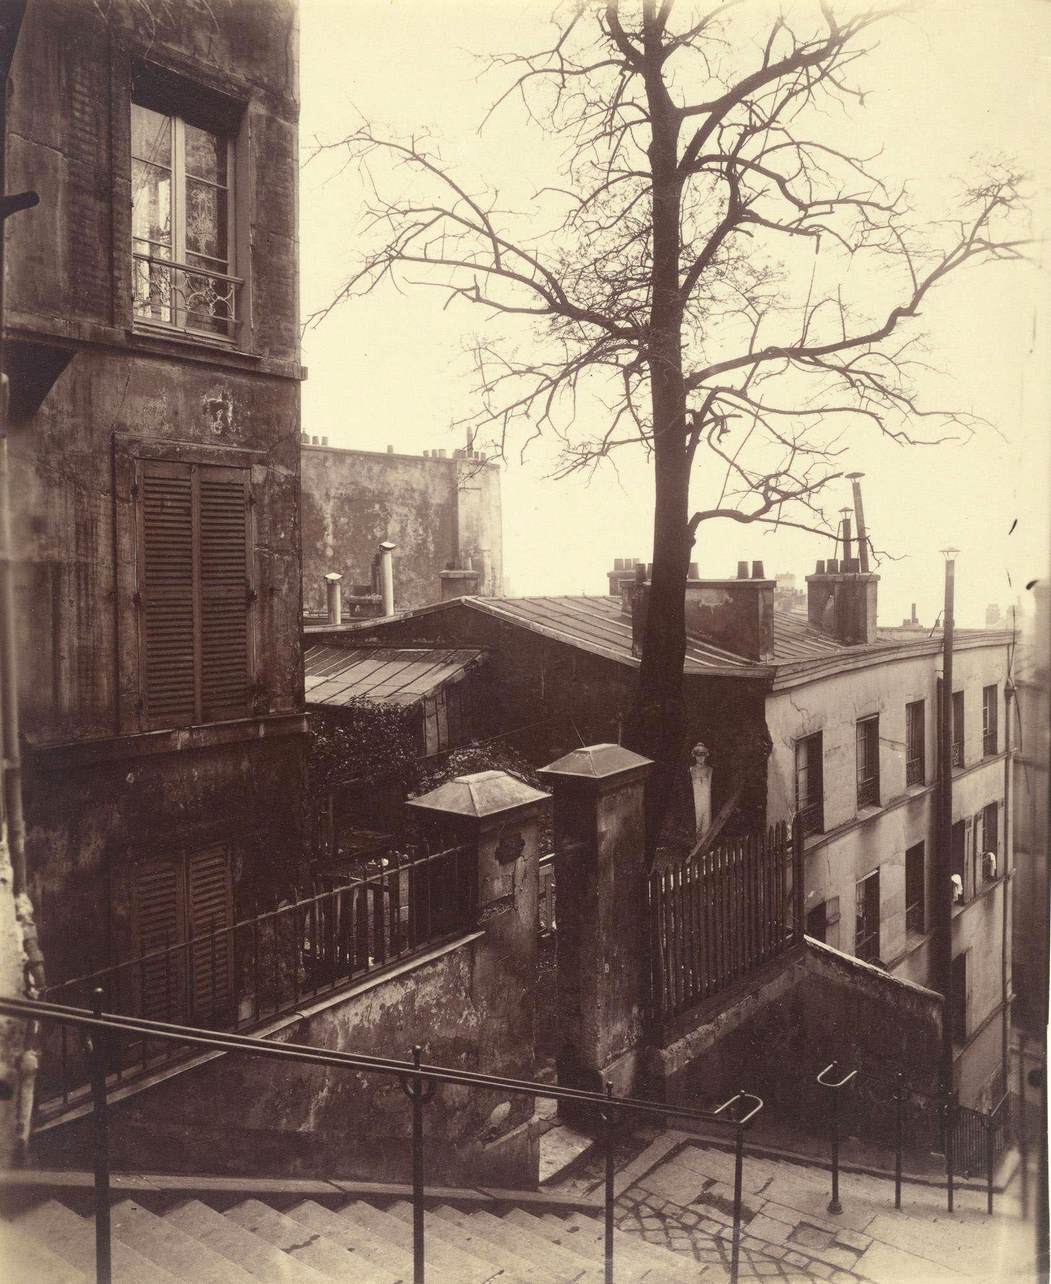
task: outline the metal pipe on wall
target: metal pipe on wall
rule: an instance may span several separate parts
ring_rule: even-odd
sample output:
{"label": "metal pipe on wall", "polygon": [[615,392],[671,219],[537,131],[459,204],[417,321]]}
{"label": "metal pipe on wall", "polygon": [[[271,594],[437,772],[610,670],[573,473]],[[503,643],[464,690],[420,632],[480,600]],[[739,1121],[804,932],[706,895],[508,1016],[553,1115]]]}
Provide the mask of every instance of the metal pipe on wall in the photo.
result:
{"label": "metal pipe on wall", "polygon": [[379,545],[380,557],[380,568],[382,603],[382,610],[384,617],[394,615],[394,597],[393,564],[392,554],[397,545],[390,541],[385,540]]}
{"label": "metal pipe on wall", "polygon": [[[945,557],[945,590],[943,620],[943,670],[939,716],[938,755],[938,832],[935,886],[935,906],[937,937],[937,958],[936,977],[943,996],[943,1032],[940,1065],[942,1093],[951,1094],[954,1080],[954,1044],[952,986],[952,723],[955,557],[957,549],[942,550]],[[951,1117],[947,1116],[947,1130],[951,1125]]]}

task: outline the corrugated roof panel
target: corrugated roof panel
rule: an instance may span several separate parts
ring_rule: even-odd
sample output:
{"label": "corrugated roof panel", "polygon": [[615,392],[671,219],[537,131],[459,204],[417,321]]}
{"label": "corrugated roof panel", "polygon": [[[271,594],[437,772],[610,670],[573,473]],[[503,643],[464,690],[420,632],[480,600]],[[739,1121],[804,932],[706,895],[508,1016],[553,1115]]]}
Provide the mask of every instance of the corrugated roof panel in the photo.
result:
{"label": "corrugated roof panel", "polygon": [[416,703],[459,675],[484,656],[484,651],[473,649],[389,648],[367,647],[346,649],[334,647],[311,647],[305,655],[305,682],[307,704],[341,707],[359,696],[380,703],[407,705]]}

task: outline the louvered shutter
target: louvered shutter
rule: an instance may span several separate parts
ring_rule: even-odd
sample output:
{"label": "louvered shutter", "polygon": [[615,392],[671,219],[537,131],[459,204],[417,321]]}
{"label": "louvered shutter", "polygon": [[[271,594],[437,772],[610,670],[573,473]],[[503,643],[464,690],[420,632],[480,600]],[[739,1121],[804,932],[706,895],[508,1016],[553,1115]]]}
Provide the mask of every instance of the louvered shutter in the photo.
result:
{"label": "louvered shutter", "polygon": [[193,485],[190,466],[166,462],[144,462],[141,474],[142,635],[144,658],[144,704],[146,721],[151,725],[184,725],[196,720],[195,629]]}
{"label": "louvered shutter", "polygon": [[135,869],[134,904],[135,955],[139,960],[138,975],[130,978],[139,988],[139,1013],[147,1019],[179,1021],[185,1017],[185,959],[182,951],[169,949],[182,943],[185,926],[183,910],[183,878],[182,861],[167,859],[147,862]]}
{"label": "louvered shutter", "polygon": [[247,523],[248,513],[246,475],[242,469],[201,468],[199,474],[199,509],[201,632],[201,700],[203,721],[243,716],[249,711],[249,600]]}
{"label": "louvered shutter", "polygon": [[228,853],[222,846],[214,846],[189,856],[187,867],[188,914],[192,936],[191,989],[195,1020],[210,1022],[224,1015],[229,1011],[232,992],[232,952],[229,928],[232,923],[232,894]]}

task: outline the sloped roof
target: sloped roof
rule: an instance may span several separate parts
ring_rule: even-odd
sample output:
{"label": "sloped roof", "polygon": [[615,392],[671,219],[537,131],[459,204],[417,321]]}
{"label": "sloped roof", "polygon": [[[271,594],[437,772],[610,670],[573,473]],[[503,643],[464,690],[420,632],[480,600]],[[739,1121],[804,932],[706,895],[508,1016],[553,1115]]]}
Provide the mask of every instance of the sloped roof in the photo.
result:
{"label": "sloped roof", "polygon": [[304,660],[306,704],[339,707],[360,696],[377,703],[412,705],[461,675],[484,656],[484,651],[473,649],[446,649],[363,647],[350,649],[327,646],[314,646],[307,650]]}
{"label": "sloped roof", "polygon": [[[607,658],[637,665],[639,660],[632,655],[632,631],[630,618],[622,613],[620,597],[574,596],[507,598],[468,597],[456,600],[540,634]],[[692,638],[687,640],[684,673],[738,673],[745,677],[758,666],[747,659]]]}

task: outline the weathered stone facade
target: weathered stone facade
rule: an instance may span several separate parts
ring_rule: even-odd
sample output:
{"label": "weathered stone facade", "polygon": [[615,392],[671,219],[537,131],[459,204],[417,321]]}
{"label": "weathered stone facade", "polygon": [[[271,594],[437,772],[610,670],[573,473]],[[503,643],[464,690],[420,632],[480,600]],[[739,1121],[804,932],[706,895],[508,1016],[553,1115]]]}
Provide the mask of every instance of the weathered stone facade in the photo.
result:
{"label": "weathered stone facade", "polygon": [[371,586],[371,563],[381,540],[394,542],[394,603],[397,611],[411,609],[463,594],[499,595],[502,591],[502,544],[500,466],[466,450],[447,457],[436,452],[423,456],[343,449],[304,443],[302,453],[303,555],[303,602],[308,613],[321,614],[325,608],[324,575],[335,571],[343,576],[343,603],[349,608],[353,586]]}
{"label": "weathered stone facade", "polygon": [[[19,621],[30,888],[38,904],[50,983],[112,964],[129,950],[127,889],[141,863],[178,848],[219,844],[229,850],[234,914],[252,909],[273,890],[289,886],[298,856],[303,708],[300,641],[299,422],[296,209],[297,115],[296,13],[290,0],[199,9],[127,0],[103,7],[72,0],[38,0],[27,12],[13,66],[8,126],[8,187],[38,189],[41,203],[8,232],[6,317],[7,363],[12,383],[12,492]],[[243,480],[247,662],[231,715],[155,716],[144,701],[146,650],[142,468],[148,464]],[[197,144],[225,150],[226,189],[183,176],[169,157],[151,215],[160,230],[143,231],[140,200],[149,163],[133,159],[133,103],[169,123],[176,144],[193,127]],[[172,234],[183,231],[190,268],[177,271],[146,260],[179,256],[142,239]],[[184,149],[186,172],[205,163]],[[232,280],[233,302],[216,301]],[[228,205],[211,215],[219,189]],[[171,192],[192,197],[183,211]]]}

